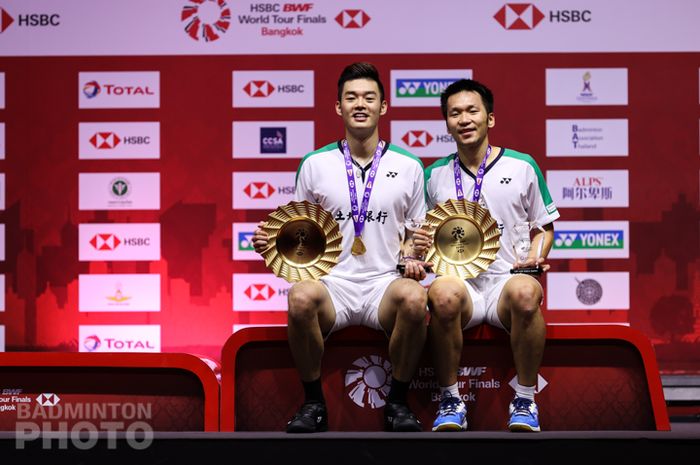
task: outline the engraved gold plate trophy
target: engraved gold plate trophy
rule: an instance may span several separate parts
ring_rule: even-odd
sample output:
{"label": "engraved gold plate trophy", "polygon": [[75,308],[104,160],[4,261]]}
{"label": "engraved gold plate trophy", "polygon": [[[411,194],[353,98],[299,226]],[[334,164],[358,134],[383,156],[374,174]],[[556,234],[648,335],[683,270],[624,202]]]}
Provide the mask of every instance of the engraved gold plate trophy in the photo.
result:
{"label": "engraved gold plate trophy", "polygon": [[433,270],[438,275],[453,275],[465,279],[475,277],[487,269],[495,259],[500,247],[500,232],[496,222],[487,210],[475,202],[451,199],[438,205],[427,213],[426,220],[427,225],[434,231],[433,238],[433,244],[428,251],[425,261],[433,263]]}
{"label": "engraved gold plate trophy", "polygon": [[[532,226],[527,222],[522,222],[514,225],[510,231],[513,251],[518,262],[523,263],[527,261],[532,247],[531,238],[531,230],[534,228],[544,232],[543,228],[536,225]],[[535,276],[539,276],[544,271],[540,264],[534,266],[514,268],[510,270],[510,274],[526,274]],[[540,240],[538,249],[535,260],[542,256],[542,252],[544,240]]]}
{"label": "engraved gold plate trophy", "polygon": [[307,279],[316,280],[327,273],[337,264],[341,249],[342,236],[338,224],[331,214],[318,205],[305,201],[300,202],[292,201],[270,213],[262,229],[268,236],[268,248],[261,253],[267,267],[277,276],[289,282],[295,282]]}

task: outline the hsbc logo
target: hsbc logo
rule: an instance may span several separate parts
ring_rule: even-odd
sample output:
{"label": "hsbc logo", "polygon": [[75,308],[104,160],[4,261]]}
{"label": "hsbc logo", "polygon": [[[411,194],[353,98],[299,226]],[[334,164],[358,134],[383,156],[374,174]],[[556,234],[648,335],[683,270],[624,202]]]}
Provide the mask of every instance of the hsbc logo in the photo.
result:
{"label": "hsbc logo", "polygon": [[121,244],[121,240],[116,236],[112,234],[97,234],[88,242],[97,250],[114,250]]}
{"label": "hsbc logo", "polygon": [[273,93],[275,89],[271,83],[267,81],[250,81],[244,86],[243,90],[250,96],[255,98],[260,97],[267,97]]}
{"label": "hsbc logo", "polygon": [[270,184],[266,182],[252,182],[244,188],[245,194],[249,197],[253,199],[266,199],[270,197],[275,192],[275,188]]}
{"label": "hsbc logo", "polygon": [[362,9],[347,9],[342,11],[335,17],[335,21],[342,27],[346,29],[357,29],[362,28],[372,19]]}
{"label": "hsbc logo", "polygon": [[61,400],[59,396],[55,394],[51,393],[43,393],[36,397],[36,402],[40,405],[46,407],[51,407],[57,405]]}
{"label": "hsbc logo", "polygon": [[[30,14],[21,14],[17,16],[17,26],[22,27],[35,27],[60,26],[60,15],[54,13],[50,14],[46,13],[34,13]],[[15,18],[8,12],[4,9],[0,7],[0,34],[8,28],[15,22]]]}
{"label": "hsbc logo", "polygon": [[407,146],[412,147],[425,147],[431,143],[433,139],[432,135],[426,131],[422,130],[412,130],[405,133],[401,139]]}
{"label": "hsbc logo", "polygon": [[276,293],[272,287],[267,284],[252,284],[245,289],[244,294],[250,299],[254,301],[266,301],[273,297]]}
{"label": "hsbc logo", "polygon": [[[494,14],[494,19],[504,28],[508,30],[531,30],[538,26],[545,18],[545,14],[533,4],[529,3],[507,3]],[[587,23],[592,20],[592,12],[589,10],[551,10],[548,13],[550,23],[578,23],[582,22]]]}
{"label": "hsbc logo", "polygon": [[116,147],[121,141],[117,134],[110,132],[100,132],[95,134],[90,138],[90,142],[96,149],[111,149]]}

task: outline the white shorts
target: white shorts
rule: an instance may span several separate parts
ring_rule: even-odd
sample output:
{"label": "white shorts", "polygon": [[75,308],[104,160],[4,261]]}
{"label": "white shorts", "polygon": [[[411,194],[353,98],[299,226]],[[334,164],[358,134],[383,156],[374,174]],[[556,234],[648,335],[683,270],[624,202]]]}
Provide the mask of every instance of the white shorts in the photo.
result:
{"label": "white shorts", "polygon": [[508,331],[500,320],[497,313],[498,303],[504,287],[508,281],[516,275],[508,274],[492,274],[488,275],[481,275],[473,279],[463,281],[472,300],[473,306],[473,316],[464,328],[465,329],[484,323],[503,329]]}
{"label": "white shorts", "polygon": [[335,323],[328,334],[349,326],[364,326],[383,331],[378,318],[378,311],[380,303],[389,285],[401,276],[397,274],[391,274],[386,276],[366,280],[359,283],[330,275],[323,276],[319,279],[329,292],[335,310],[336,316]]}

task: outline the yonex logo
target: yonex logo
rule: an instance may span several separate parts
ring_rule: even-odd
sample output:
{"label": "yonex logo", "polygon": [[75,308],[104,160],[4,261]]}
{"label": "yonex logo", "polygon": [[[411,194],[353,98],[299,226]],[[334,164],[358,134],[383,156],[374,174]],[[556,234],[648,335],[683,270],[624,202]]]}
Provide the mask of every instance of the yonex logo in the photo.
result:
{"label": "yonex logo", "polygon": [[534,5],[529,3],[507,3],[493,16],[503,28],[510,30],[527,30],[535,28],[544,18],[544,14]]}
{"label": "yonex logo", "polygon": [[245,194],[249,197],[253,199],[267,199],[275,192],[275,188],[270,184],[266,182],[251,182],[243,189]]}
{"label": "yonex logo", "polygon": [[371,19],[363,10],[359,9],[347,9],[342,11],[335,17],[335,21],[344,28],[349,29],[363,28]]}
{"label": "yonex logo", "polygon": [[5,10],[1,8],[0,9],[0,33],[4,32],[14,21],[14,18]]}
{"label": "yonex logo", "polygon": [[266,97],[274,92],[274,86],[270,82],[263,80],[254,80],[249,82],[244,86],[243,90],[251,97],[257,98],[260,97]]}
{"label": "yonex logo", "polygon": [[267,284],[252,284],[247,288],[245,289],[244,294],[250,299],[256,301],[264,301],[268,300],[276,294],[273,288]]}
{"label": "yonex logo", "polygon": [[116,236],[112,234],[97,234],[88,242],[97,250],[114,250],[121,244],[121,240]]}
{"label": "yonex logo", "polygon": [[243,232],[238,232],[238,249],[242,251],[254,251],[253,240],[252,242],[253,232],[251,231],[247,231]]}
{"label": "yonex logo", "polygon": [[101,87],[98,82],[93,80],[86,83],[83,87],[83,94],[89,99],[96,97],[101,91]]}
{"label": "yonex logo", "polygon": [[410,130],[400,139],[407,145],[411,147],[424,147],[428,145],[432,142],[434,138],[429,132],[422,130]]}
{"label": "yonex logo", "polygon": [[398,174],[398,172],[390,171],[388,171],[386,175],[386,177],[395,178]]}
{"label": "yonex logo", "polygon": [[396,97],[413,98],[438,98],[444,89],[457,79],[423,78],[416,78],[414,79],[396,79]]}
{"label": "yonex logo", "polygon": [[392,369],[391,363],[376,354],[356,359],[346,373],[345,378],[345,387],[348,395],[357,406],[364,407],[368,407],[374,409],[382,407],[385,405],[390,386],[390,381]]}
{"label": "yonex logo", "polygon": [[185,32],[193,39],[198,41],[202,39],[206,42],[214,41],[220,38],[220,36],[226,32],[230,25],[231,17],[231,12],[225,0],[189,0],[189,3],[183,7],[181,14],[181,21],[185,23]]}
{"label": "yonex logo", "polygon": [[501,185],[502,184],[509,184],[513,178],[505,177],[500,180]]}
{"label": "yonex logo", "polygon": [[93,135],[90,139],[90,143],[97,149],[111,149],[116,147],[122,141],[117,134],[112,132],[98,132]]}
{"label": "yonex logo", "polygon": [[43,393],[36,397],[36,402],[40,405],[46,407],[51,407],[56,405],[61,401],[58,395],[51,393]]}
{"label": "yonex logo", "polygon": [[624,232],[621,230],[613,230],[607,231],[598,230],[594,231],[555,231],[554,246],[555,249],[624,249]]}

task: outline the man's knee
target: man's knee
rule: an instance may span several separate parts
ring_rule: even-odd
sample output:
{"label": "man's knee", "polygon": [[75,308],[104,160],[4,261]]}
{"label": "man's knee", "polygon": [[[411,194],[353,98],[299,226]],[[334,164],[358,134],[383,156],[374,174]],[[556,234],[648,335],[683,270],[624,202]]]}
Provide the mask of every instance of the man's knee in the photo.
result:
{"label": "man's knee", "polygon": [[427,305],[427,294],[425,290],[421,285],[414,281],[411,281],[403,284],[395,295],[394,302],[397,308],[397,315],[406,321],[410,321],[418,323],[425,321]]}
{"label": "man's knee", "polygon": [[532,317],[540,311],[540,304],[542,300],[542,289],[538,284],[532,280],[523,280],[518,281],[515,285],[511,287],[509,299],[511,303],[512,311],[527,317]]}
{"label": "man's knee", "polygon": [[433,282],[428,292],[428,296],[429,306],[433,317],[442,320],[449,321],[459,317],[461,313],[465,308],[468,300],[467,291],[463,282],[457,278],[449,276],[445,276],[437,279]]}
{"label": "man's knee", "polygon": [[315,318],[319,310],[323,296],[323,285],[317,282],[307,281],[303,281],[293,285],[290,290],[288,296],[288,319],[294,321],[307,321]]}

